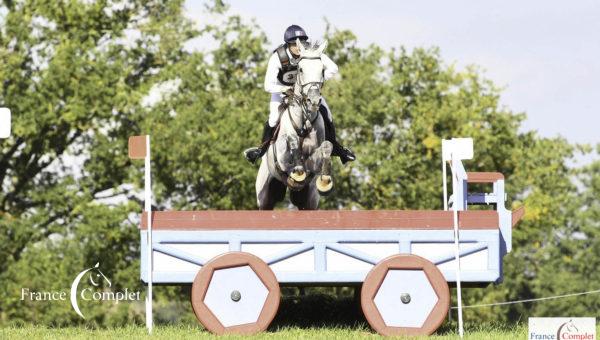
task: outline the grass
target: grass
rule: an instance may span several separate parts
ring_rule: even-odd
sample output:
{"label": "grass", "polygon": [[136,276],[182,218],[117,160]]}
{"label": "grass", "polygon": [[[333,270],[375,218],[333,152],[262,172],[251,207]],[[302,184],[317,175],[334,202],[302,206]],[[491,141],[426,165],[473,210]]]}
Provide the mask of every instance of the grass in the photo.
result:
{"label": "grass", "polygon": [[[279,310],[268,331],[249,337],[231,335],[218,337],[206,332],[194,319],[189,303],[182,309],[175,308],[171,310],[165,307],[158,309],[154,319],[159,323],[150,337],[143,325],[135,324],[118,327],[83,326],[77,327],[50,327],[27,324],[17,325],[0,328],[0,339],[122,339],[224,339],[377,339],[382,338],[369,327],[356,300],[350,297],[344,298],[332,298],[331,296],[313,293],[300,297],[287,297],[282,299]],[[502,324],[495,325],[470,323],[466,319],[464,339],[479,339],[500,340],[527,339],[527,324],[510,325]],[[458,339],[455,319],[451,322],[446,322],[430,337],[396,337],[400,339]],[[161,317],[160,311],[167,313]],[[600,327],[596,333],[600,334]]]}
{"label": "grass", "polygon": [[[199,326],[159,326],[155,328],[153,333],[150,337],[143,326],[132,325],[117,328],[88,329],[81,327],[51,328],[35,326],[0,328],[0,339],[113,339],[117,338],[136,339],[217,339],[221,340],[230,339],[367,339],[382,338],[367,327],[361,325],[354,327],[322,328],[311,328],[289,327],[280,328],[249,337],[231,335],[218,337],[206,332]],[[518,326],[511,329],[503,327],[487,329],[466,329],[465,339],[527,339],[527,326]],[[397,337],[401,339],[458,339],[455,330],[446,329],[439,331],[431,337]]]}

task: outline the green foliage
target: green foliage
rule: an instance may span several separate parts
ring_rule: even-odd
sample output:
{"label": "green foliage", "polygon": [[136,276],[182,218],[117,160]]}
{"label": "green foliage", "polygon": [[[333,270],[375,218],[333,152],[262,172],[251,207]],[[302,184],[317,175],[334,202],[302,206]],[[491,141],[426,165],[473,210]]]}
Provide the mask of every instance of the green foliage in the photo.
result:
{"label": "green foliage", "polygon": [[[72,311],[67,318],[60,317],[66,306],[46,306],[40,303],[25,312],[21,301],[15,301],[19,286],[47,290],[67,287],[77,273],[99,261],[106,264],[107,274],[120,284],[139,289],[138,238],[135,226],[127,219],[129,212],[137,210],[140,206],[118,203],[124,195],[133,195],[120,187],[127,182],[130,163],[126,156],[127,137],[140,130],[137,123],[144,114],[140,101],[158,80],[157,71],[180,61],[184,55],[182,43],[198,34],[183,16],[181,1],[142,1],[115,6],[109,1],[86,2],[72,1],[6,1],[0,10],[3,15],[0,19],[0,105],[10,107],[14,115],[13,138],[0,141],[0,257],[0,281],[7,290],[1,289],[0,322],[12,320],[37,320],[47,324],[77,322]],[[96,311],[93,320],[100,324],[111,324],[110,318],[124,312],[118,323],[128,319],[127,310]],[[99,199],[112,199],[114,203],[102,204]]]}
{"label": "green foliage", "polygon": [[[271,48],[260,28],[226,12],[227,6],[221,1],[210,2],[206,9],[223,20],[221,24],[196,28],[182,13],[182,1],[136,1],[115,8],[110,1],[83,2],[73,1],[32,1],[5,2],[0,20],[0,104],[14,111],[14,137],[0,141],[0,278],[0,323],[19,321],[52,325],[85,323],[114,325],[143,320],[143,308],[140,304],[87,306],[90,320],[84,321],[71,311],[69,303],[44,304],[19,301],[21,287],[41,290],[66,289],[76,274],[100,261],[104,271],[118,287],[139,290],[139,236],[135,225],[141,208],[141,164],[128,161],[125,146],[130,135],[151,133],[155,205],[159,209],[256,209],[254,181],[258,167],[247,164],[240,152],[258,141],[261,126],[268,116],[269,95],[261,89],[267,60]],[[534,132],[522,132],[523,113],[516,114],[499,104],[500,90],[475,67],[459,70],[444,63],[439,51],[434,48],[384,50],[376,46],[359,47],[352,32],[327,29],[328,53],[340,67],[340,78],[328,82],[323,91],[333,112],[340,140],[356,152],[358,160],[344,166],[335,161],[335,193],[321,201],[322,209],[441,209],[440,143],[443,138],[469,136],[475,139],[475,158],[464,165],[471,171],[500,171],[507,177],[508,207],[527,206],[525,220],[514,230],[513,251],[504,261],[505,283],[465,291],[465,305],[543,296],[598,288],[599,234],[600,162],[575,170],[566,165],[581,148],[560,138],[542,138]],[[598,297],[466,311],[467,321],[515,321],[531,315],[585,315],[600,310]],[[158,304],[166,307],[160,321],[175,322],[180,311],[189,310],[186,287],[157,287]],[[216,48],[209,51],[190,51],[184,48],[186,41],[200,37],[214,40]]]}

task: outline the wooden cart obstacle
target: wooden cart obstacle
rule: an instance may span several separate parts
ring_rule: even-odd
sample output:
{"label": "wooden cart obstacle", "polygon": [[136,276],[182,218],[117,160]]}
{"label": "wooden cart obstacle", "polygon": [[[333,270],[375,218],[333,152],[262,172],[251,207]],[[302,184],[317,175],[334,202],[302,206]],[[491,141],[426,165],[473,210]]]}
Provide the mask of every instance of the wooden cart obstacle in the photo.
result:
{"label": "wooden cart obstacle", "polygon": [[[468,173],[455,158],[451,165],[454,186],[448,204],[454,210],[430,210],[408,211],[394,210],[360,211],[151,211],[148,207],[143,214],[140,227],[141,249],[141,279],[149,285],[156,283],[172,285],[192,284],[191,302],[198,320],[210,331],[217,334],[232,333],[251,334],[265,330],[275,315],[279,302],[279,285],[362,285],[361,306],[370,325],[379,333],[385,335],[416,334],[430,334],[436,330],[447,315],[450,300],[448,282],[490,283],[502,281],[502,258],[510,249],[512,228],[522,216],[523,209],[512,212],[504,208],[504,177],[498,173]],[[491,182],[494,190],[488,194],[468,193],[467,184]],[[470,204],[491,204],[495,210],[466,210]],[[143,155],[149,165],[149,151],[140,143],[134,155]]]}

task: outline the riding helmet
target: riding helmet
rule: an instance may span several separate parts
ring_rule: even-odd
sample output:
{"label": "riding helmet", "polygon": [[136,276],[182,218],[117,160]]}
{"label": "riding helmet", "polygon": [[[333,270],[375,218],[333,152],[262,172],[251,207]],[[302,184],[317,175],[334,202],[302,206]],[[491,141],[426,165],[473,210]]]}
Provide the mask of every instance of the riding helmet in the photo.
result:
{"label": "riding helmet", "polygon": [[286,43],[290,43],[295,41],[297,39],[303,40],[307,40],[308,38],[307,34],[305,33],[304,29],[297,25],[290,25],[286,30],[284,34],[284,40]]}

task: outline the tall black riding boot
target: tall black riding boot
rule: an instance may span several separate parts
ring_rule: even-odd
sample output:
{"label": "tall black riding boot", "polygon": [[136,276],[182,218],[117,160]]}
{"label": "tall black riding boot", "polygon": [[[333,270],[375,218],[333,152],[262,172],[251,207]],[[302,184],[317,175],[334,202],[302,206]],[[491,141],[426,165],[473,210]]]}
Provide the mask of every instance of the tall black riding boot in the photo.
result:
{"label": "tall black riding boot", "polygon": [[250,162],[254,164],[256,160],[260,158],[265,154],[268,149],[270,143],[269,143],[272,138],[275,127],[270,127],[268,121],[264,124],[262,139],[261,143],[259,147],[253,147],[245,150],[244,153],[245,158]]}
{"label": "tall black riding boot", "polygon": [[325,129],[325,139],[332,143],[333,147],[332,156],[338,156],[343,164],[349,161],[355,161],[356,157],[353,152],[349,149],[343,146],[337,141],[335,127],[332,120],[329,119],[330,115],[328,113],[326,108],[321,104],[320,111],[324,121]]}

